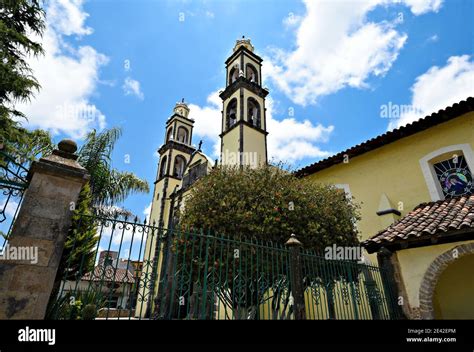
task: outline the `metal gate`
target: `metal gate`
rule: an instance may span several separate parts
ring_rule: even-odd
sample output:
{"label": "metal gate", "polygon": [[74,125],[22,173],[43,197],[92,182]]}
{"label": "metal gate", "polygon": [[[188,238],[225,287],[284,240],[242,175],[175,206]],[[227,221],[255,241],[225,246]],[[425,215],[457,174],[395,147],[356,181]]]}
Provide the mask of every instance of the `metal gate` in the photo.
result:
{"label": "metal gate", "polygon": [[[342,260],[329,261],[309,250],[295,250],[283,244],[255,239],[240,239],[213,234],[209,232],[168,230],[134,220],[83,215],[79,218],[93,227],[96,235],[94,250],[83,252],[82,256],[71,256],[61,278],[59,288],[51,299],[48,316],[53,319],[211,319],[219,320],[330,319],[398,319],[402,317],[396,301],[394,289],[382,270],[375,266]],[[79,241],[77,245],[88,246]]]}
{"label": "metal gate", "polygon": [[28,185],[27,175],[29,171],[21,163],[11,156],[3,151],[0,150],[0,226],[0,253],[6,245],[14,222],[22,200],[24,192]]}
{"label": "metal gate", "polygon": [[[74,215],[75,227],[85,234],[69,232],[63,256],[64,265],[60,266],[47,311],[46,319],[148,319],[153,305],[152,299],[157,276],[156,265],[157,259],[153,250],[156,241],[161,242],[165,237],[164,230],[140,221],[136,218],[131,220],[119,216],[108,218],[92,215]],[[86,236],[92,232],[93,236]]]}

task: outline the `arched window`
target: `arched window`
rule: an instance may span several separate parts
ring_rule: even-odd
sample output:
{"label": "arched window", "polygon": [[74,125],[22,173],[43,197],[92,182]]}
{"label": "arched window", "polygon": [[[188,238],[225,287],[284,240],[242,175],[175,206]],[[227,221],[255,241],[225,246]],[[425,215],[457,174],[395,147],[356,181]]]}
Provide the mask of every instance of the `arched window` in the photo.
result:
{"label": "arched window", "polygon": [[173,172],[173,176],[176,177],[181,178],[183,175],[186,162],[186,161],[183,156],[177,155],[175,158]]}
{"label": "arched window", "polygon": [[168,130],[166,140],[167,142],[173,139],[173,129],[172,127]]}
{"label": "arched window", "polygon": [[229,85],[235,82],[239,76],[239,69],[237,65],[230,70],[229,77]]}
{"label": "arched window", "polygon": [[246,67],[246,78],[250,81],[258,84],[258,73],[254,66],[250,64],[247,64]]}
{"label": "arched window", "polygon": [[430,153],[419,160],[420,165],[431,197],[433,201],[444,199],[471,193],[474,191],[474,154],[469,144],[459,144],[457,145],[452,145],[441,148]]}
{"label": "arched window", "polygon": [[164,156],[161,161],[159,174],[159,178],[163,177],[166,173],[167,163],[167,156]]}
{"label": "arched window", "polygon": [[178,129],[177,134],[177,141],[186,144],[188,140],[188,132],[186,128],[182,126],[181,125]]}
{"label": "arched window", "polygon": [[227,129],[231,128],[237,121],[237,99],[235,98],[231,100],[227,106],[226,113],[226,125]]}
{"label": "arched window", "polygon": [[253,98],[248,98],[247,103],[247,121],[251,124],[259,128],[261,128],[261,127],[260,106],[257,101]]}

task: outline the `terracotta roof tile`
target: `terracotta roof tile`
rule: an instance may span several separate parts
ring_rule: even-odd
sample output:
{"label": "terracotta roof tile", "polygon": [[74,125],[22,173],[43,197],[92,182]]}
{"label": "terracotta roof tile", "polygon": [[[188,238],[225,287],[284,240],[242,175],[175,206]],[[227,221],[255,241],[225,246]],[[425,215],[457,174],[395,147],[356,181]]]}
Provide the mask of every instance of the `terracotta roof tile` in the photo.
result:
{"label": "terracotta roof tile", "polygon": [[91,272],[85,274],[82,278],[82,280],[89,281],[101,281],[121,283],[134,283],[133,274],[128,270],[120,268],[115,268],[111,266],[104,266],[96,266],[93,273]]}
{"label": "terracotta roof tile", "polygon": [[361,244],[371,252],[382,246],[397,243],[408,242],[415,239],[428,237],[434,240],[442,234],[446,234],[450,232],[470,228],[474,231],[474,194],[471,194],[434,202],[420,204],[415,209],[387,228],[381,231]]}
{"label": "terracotta roof tile", "polygon": [[403,138],[414,134],[463,115],[474,110],[474,97],[469,97],[465,100],[461,101],[443,109],[433,113],[418,120],[375,137],[336,154],[295,171],[295,175],[302,177],[343,162],[347,156],[351,158],[378,148]]}

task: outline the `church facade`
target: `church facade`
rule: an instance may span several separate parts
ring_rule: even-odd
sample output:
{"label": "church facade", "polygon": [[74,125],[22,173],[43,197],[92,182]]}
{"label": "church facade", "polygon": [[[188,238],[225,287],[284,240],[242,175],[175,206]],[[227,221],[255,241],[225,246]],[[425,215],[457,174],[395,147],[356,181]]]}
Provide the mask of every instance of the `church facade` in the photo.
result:
{"label": "church facade", "polygon": [[262,78],[262,59],[254,52],[254,48],[249,39],[243,38],[237,41],[232,53],[225,63],[226,67],[226,88],[219,93],[222,100],[221,138],[221,159],[214,161],[202,152],[200,142],[198,147],[192,146],[192,136],[194,121],[189,116],[190,109],[184,101],[178,102],[166,124],[164,144],[157,150],[160,156],[154,190],[150,219],[166,229],[171,224],[173,209],[185,198],[186,193],[195,181],[209,172],[216,163],[223,165],[256,167],[267,163],[267,134],[265,99],[269,92],[261,86]]}
{"label": "church facade", "polygon": [[[189,115],[190,110],[184,99],[176,104],[171,115],[166,122],[164,143],[158,150],[159,159],[150,214],[150,223],[154,223],[162,228],[172,228],[176,220],[175,215],[184,202],[193,184],[200,178],[208,174],[216,164],[239,167],[256,167],[267,163],[267,131],[265,99],[269,92],[262,85],[262,58],[256,54],[250,40],[243,38],[237,41],[229,58],[225,61],[226,69],[226,87],[220,94],[222,104],[220,160],[213,160],[201,151],[202,141],[196,148],[192,142],[194,121]],[[149,261],[156,257],[160,257],[157,252],[162,250],[156,243],[156,238],[149,237],[145,246],[145,261]],[[148,296],[148,288],[144,287],[141,293],[143,297]],[[147,268],[143,275],[156,276]],[[146,312],[139,310],[137,305],[137,314],[143,316]],[[161,261],[158,265],[157,272],[161,272]],[[155,285],[151,290],[157,290]]]}

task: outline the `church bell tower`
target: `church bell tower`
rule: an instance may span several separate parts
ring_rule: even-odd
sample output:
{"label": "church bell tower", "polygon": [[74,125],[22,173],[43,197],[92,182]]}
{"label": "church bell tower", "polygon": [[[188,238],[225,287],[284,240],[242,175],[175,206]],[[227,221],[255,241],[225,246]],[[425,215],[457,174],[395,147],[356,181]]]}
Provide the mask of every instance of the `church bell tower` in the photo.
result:
{"label": "church bell tower", "polygon": [[254,52],[254,48],[249,39],[241,38],[236,44],[231,55],[226,61],[226,89],[219,94],[223,102],[221,140],[221,164],[226,165],[257,167],[267,163],[267,135],[265,98],[269,92],[262,85],[261,64],[263,60]]}
{"label": "church bell tower", "polygon": [[176,103],[171,116],[166,123],[166,130],[164,144],[159,148],[158,152],[160,157],[156,179],[150,219],[155,222],[160,226],[168,227],[170,204],[169,194],[176,188],[180,186],[186,166],[195,148],[191,145],[194,120],[189,118],[189,106],[183,101]]}

